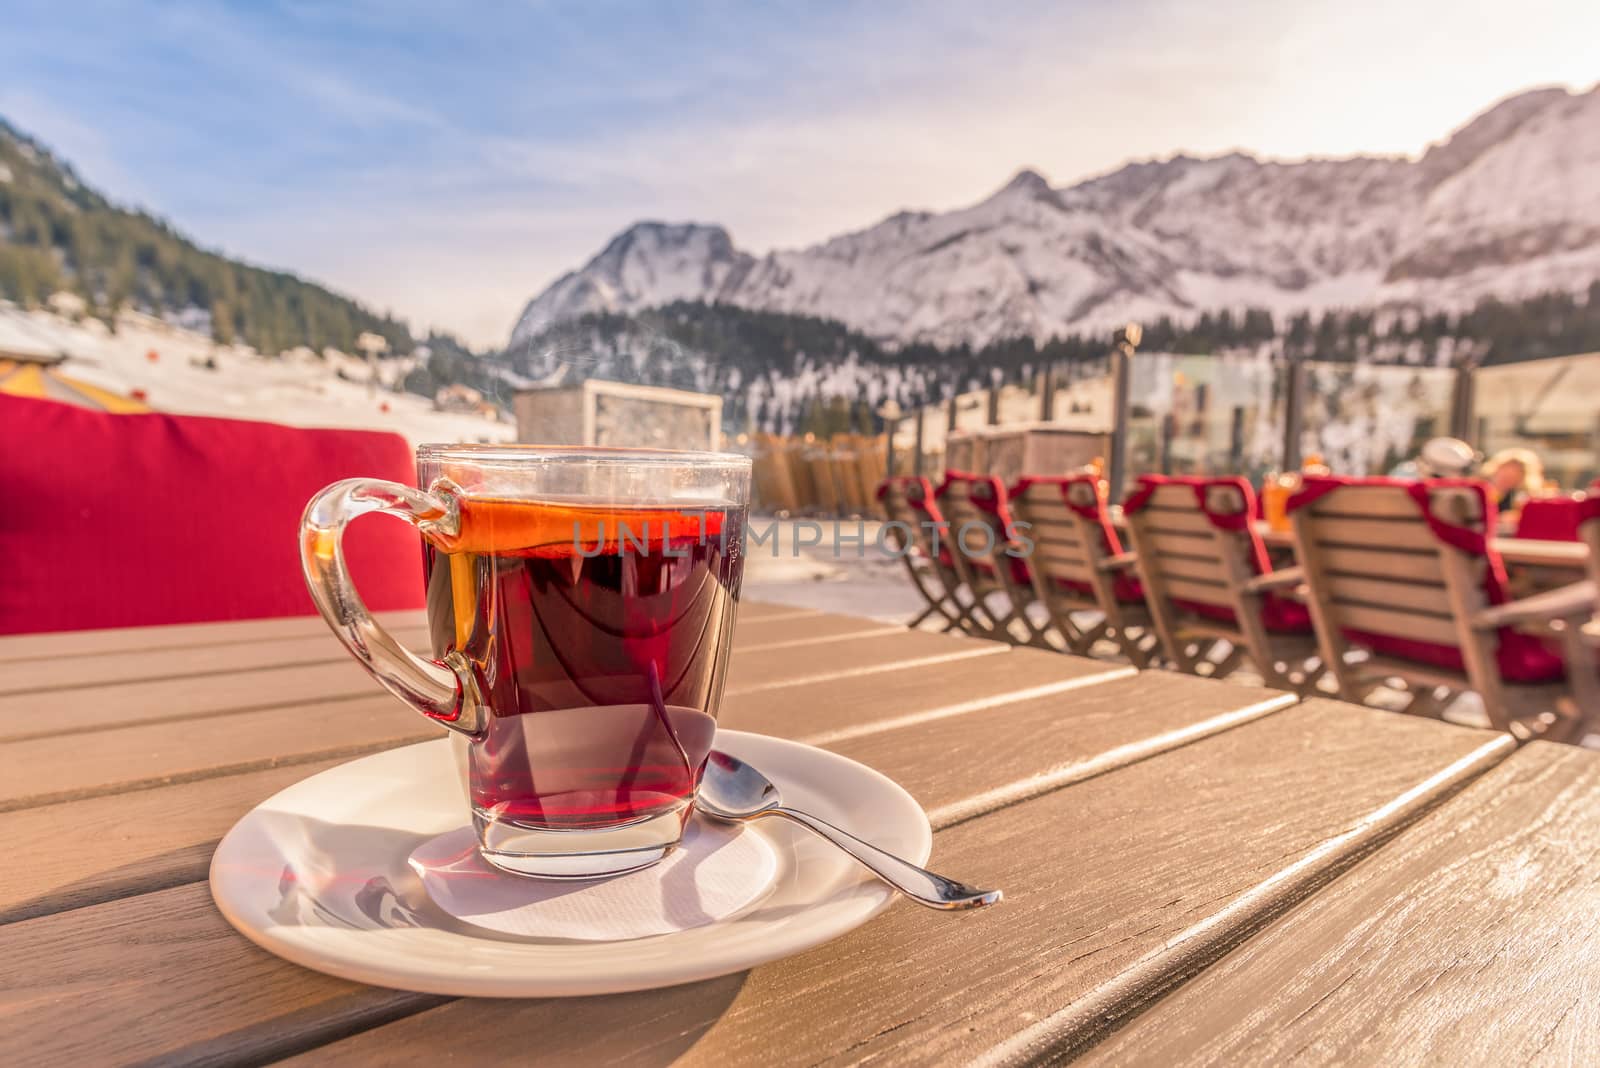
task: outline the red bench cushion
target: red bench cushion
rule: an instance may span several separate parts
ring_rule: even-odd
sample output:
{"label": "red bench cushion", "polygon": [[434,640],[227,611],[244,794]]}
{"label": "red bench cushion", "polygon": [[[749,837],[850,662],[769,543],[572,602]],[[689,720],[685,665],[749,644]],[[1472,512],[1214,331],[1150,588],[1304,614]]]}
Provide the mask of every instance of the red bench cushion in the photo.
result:
{"label": "red bench cushion", "polygon": [[1579,537],[1579,528],[1581,513],[1581,499],[1574,497],[1552,497],[1528,500],[1523,507],[1516,530],[1516,537],[1527,539],[1576,541]]}
{"label": "red bench cushion", "polygon": [[[161,414],[115,415],[44,400],[0,396],[0,481],[6,503],[0,515],[0,559],[7,561],[0,582],[0,633],[26,633],[313,614],[298,562],[297,528],[308,498],[332,481],[355,476],[380,477],[415,485],[415,466],[407,441],[392,433],[294,428],[262,422]],[[419,535],[400,521],[380,516],[354,523],[344,546],[360,592],[373,611],[419,608],[423,602]]]}

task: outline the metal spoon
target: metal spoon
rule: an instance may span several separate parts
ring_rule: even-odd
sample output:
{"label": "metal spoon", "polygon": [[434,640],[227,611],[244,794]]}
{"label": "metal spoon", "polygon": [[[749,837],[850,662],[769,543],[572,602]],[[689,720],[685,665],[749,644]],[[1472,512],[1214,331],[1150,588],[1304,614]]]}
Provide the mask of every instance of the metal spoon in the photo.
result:
{"label": "metal spoon", "polygon": [[741,823],[768,816],[782,816],[811,830],[835,844],[892,887],[921,904],[931,908],[949,910],[976,908],[994,904],[1003,898],[1000,890],[979,890],[930,872],[864,841],[812,815],[782,805],[779,788],[756,769],[723,751],[711,752],[697,796],[696,809],[710,817],[727,822]]}

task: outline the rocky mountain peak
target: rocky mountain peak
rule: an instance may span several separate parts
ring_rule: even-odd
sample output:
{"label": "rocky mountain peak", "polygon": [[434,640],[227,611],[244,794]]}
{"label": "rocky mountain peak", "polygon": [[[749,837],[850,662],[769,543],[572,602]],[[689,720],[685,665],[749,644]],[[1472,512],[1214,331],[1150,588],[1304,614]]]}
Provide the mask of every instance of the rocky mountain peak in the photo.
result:
{"label": "rocky mountain peak", "polygon": [[1491,148],[1504,140],[1533,117],[1572,96],[1566,88],[1549,87],[1527,91],[1502,100],[1470,120],[1445,139],[1429,146],[1422,159],[1422,168],[1428,180],[1439,181],[1460,170]]}
{"label": "rocky mountain peak", "polygon": [[1052,189],[1047,179],[1037,171],[1031,168],[1022,168],[995,195],[996,197],[1009,196],[1023,196],[1036,197],[1050,194]]}

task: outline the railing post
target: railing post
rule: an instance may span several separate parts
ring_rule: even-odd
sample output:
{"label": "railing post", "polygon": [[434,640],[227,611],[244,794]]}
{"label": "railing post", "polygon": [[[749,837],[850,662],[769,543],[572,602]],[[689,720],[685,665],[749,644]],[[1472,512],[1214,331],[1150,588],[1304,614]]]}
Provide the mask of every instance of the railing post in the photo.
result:
{"label": "railing post", "polygon": [[1284,399],[1285,405],[1285,416],[1281,471],[1288,472],[1299,470],[1301,463],[1300,439],[1302,432],[1306,369],[1302,361],[1291,358],[1288,364]]}
{"label": "railing post", "polygon": [[1241,406],[1234,406],[1231,411],[1228,473],[1233,474],[1242,473],[1243,465],[1245,409]]}
{"label": "railing post", "polygon": [[1114,345],[1110,358],[1112,374],[1112,411],[1113,419],[1108,476],[1108,489],[1112,500],[1121,500],[1126,477],[1131,359],[1141,337],[1141,330],[1138,324],[1130,324],[1114,335]]}
{"label": "railing post", "polygon": [[1054,414],[1054,361],[1046,361],[1042,372],[1043,378],[1040,391],[1041,402],[1040,413],[1040,421],[1046,423],[1052,422]]}
{"label": "railing post", "polygon": [[[1593,433],[1594,435],[1593,440],[1594,458],[1596,462],[1596,468],[1600,471],[1600,415],[1597,415]],[[1594,572],[1591,567],[1591,574]]]}
{"label": "railing post", "polygon": [[924,434],[925,414],[924,409],[919,407],[916,411],[915,442],[915,452],[913,462],[913,474],[919,478],[923,476],[925,446],[924,441]]}
{"label": "railing post", "polygon": [[1000,387],[991,386],[987,391],[986,422],[987,426],[996,426],[999,422],[999,401]]}
{"label": "railing post", "polygon": [[1451,400],[1449,434],[1476,446],[1481,445],[1476,439],[1474,420],[1476,368],[1473,364],[1461,364],[1455,370]]}
{"label": "railing post", "polygon": [[[898,422],[906,415],[895,398],[891,397],[880,406],[875,414],[885,427],[885,448],[886,478],[895,478],[895,438],[898,428]],[[920,413],[918,426],[920,430]]]}
{"label": "railing post", "polygon": [[1173,441],[1175,436],[1177,419],[1174,413],[1168,412],[1163,415],[1160,428],[1159,459],[1160,472],[1163,476],[1172,474],[1172,458],[1171,454]]}

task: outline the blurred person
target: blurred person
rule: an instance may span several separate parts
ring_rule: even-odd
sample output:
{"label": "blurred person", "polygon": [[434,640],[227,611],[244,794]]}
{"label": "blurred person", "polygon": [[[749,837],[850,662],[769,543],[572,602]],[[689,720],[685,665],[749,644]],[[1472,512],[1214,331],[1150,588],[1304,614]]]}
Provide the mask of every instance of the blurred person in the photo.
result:
{"label": "blurred person", "polygon": [[1391,477],[1410,479],[1450,477],[1462,477],[1468,475],[1483,457],[1466,442],[1452,437],[1436,437],[1425,442],[1416,457],[1403,461],[1390,471]]}
{"label": "blurred person", "polygon": [[1496,453],[1483,465],[1482,475],[1491,485],[1498,509],[1503,513],[1517,513],[1528,499],[1550,495],[1553,490],[1545,481],[1542,461],[1536,453],[1526,448],[1507,448]]}

